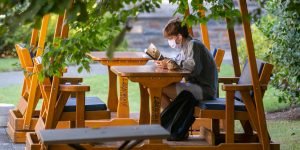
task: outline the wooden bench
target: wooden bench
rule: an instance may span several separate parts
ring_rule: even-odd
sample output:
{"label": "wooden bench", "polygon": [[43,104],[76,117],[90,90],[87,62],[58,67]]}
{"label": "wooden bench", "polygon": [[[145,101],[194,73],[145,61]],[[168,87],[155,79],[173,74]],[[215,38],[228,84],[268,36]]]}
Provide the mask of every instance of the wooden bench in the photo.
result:
{"label": "wooden bench", "polygon": [[[214,100],[207,100],[199,102],[200,113],[197,115],[201,118],[211,118],[211,127],[204,129],[204,134],[207,139],[207,142],[214,145],[225,142],[225,134],[220,133],[220,128],[219,123],[220,119],[225,119],[226,112],[224,108],[228,107],[227,103],[230,101],[234,104],[232,110],[233,114],[232,119],[240,121],[242,126],[244,130],[244,133],[239,133],[232,135],[234,142],[258,142],[258,137],[256,133],[258,126],[258,121],[257,116],[251,83],[249,64],[247,60],[241,75],[239,78],[219,78],[220,82],[224,82],[225,84],[222,89],[226,91],[226,98],[218,98]],[[266,90],[266,87],[269,81],[273,66],[270,64],[257,60],[257,70],[258,70],[262,93]],[[226,126],[225,132],[229,130]],[[234,122],[232,122],[233,127],[234,126]],[[235,82],[237,84],[231,84]],[[262,121],[266,120],[259,120]]]}
{"label": "wooden bench", "polygon": [[75,149],[88,149],[94,145],[100,145],[106,142],[125,141],[118,149],[130,149],[147,139],[166,139],[169,135],[168,131],[167,131],[159,125],[136,125],[134,126],[116,126],[112,127],[92,128],[84,128],[68,129],[46,130],[37,132],[37,135],[43,145],[41,149],[46,149],[50,150],[53,149],[57,150],[74,148]]}
{"label": "wooden bench", "polygon": [[[34,57],[29,48],[25,48],[25,46],[21,44],[16,44],[15,46],[21,66],[24,72],[24,79],[21,96],[19,101],[15,109],[11,109],[9,112],[8,121],[7,125],[8,127],[7,131],[9,136],[13,142],[25,142],[25,135],[27,131],[33,131],[39,115],[40,111],[35,109],[37,105],[39,98],[40,100],[41,94],[39,88],[37,84],[32,84],[32,82],[38,82],[32,77],[33,71],[33,64],[32,57]],[[40,33],[39,39],[39,43],[37,44],[38,35],[39,29],[33,29],[32,32],[30,44],[30,47],[34,49],[34,48],[39,47],[37,51],[42,51],[44,46],[44,40],[47,32],[47,28],[50,15],[46,14],[43,18]],[[42,52],[37,52],[40,53]]]}
{"label": "wooden bench", "polygon": [[[32,32],[30,44],[30,49],[24,44],[17,44],[15,45],[21,66],[24,72],[24,79],[21,96],[16,108],[9,111],[8,122],[7,124],[8,126],[7,132],[13,142],[25,142],[25,136],[26,132],[33,132],[41,111],[37,107],[39,100],[42,99],[41,92],[38,82],[38,76],[33,74],[33,70],[34,66],[33,61],[33,57],[42,55],[43,54],[45,39],[47,33],[47,29],[50,16],[51,15],[47,14],[43,18],[39,37],[38,46],[37,43],[39,29],[33,29]],[[54,38],[59,38],[64,37],[68,34],[64,30],[63,19],[64,15],[59,15],[57,23]],[[82,81],[82,78],[76,78],[62,77],[60,80],[60,84],[70,83],[73,84],[77,84]]]}
{"label": "wooden bench", "polygon": [[[39,82],[39,86],[42,94],[43,100],[41,111],[41,113],[35,127],[36,132],[47,129],[64,128],[81,127],[85,127],[85,121],[87,120],[110,119],[110,112],[107,108],[105,104],[99,98],[95,97],[85,97],[85,92],[90,90],[90,87],[86,85],[74,84],[60,84],[64,79],[55,76],[51,79],[46,77],[43,82]],[[41,59],[42,58],[38,57],[34,59],[35,68],[34,66],[34,76],[37,76],[42,69]],[[26,144],[28,144],[28,139],[30,142],[30,135],[27,135]],[[73,94],[76,96],[73,98],[69,98]],[[68,122],[60,126],[59,123]],[[32,145],[25,145],[28,147],[32,147]],[[32,134],[31,132],[26,134]]]}

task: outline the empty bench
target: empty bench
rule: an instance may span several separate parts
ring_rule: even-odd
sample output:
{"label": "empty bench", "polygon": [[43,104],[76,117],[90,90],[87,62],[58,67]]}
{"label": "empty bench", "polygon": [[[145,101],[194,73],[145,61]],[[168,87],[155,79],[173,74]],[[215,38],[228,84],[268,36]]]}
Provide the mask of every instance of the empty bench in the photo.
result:
{"label": "empty bench", "polygon": [[147,139],[163,139],[169,137],[169,132],[159,125],[135,125],[133,126],[118,126],[98,128],[82,128],[64,129],[46,130],[38,131],[37,135],[40,141],[43,145],[42,148],[47,149],[57,149],[54,147],[50,147],[58,144],[63,145],[70,147],[74,149],[87,149],[83,144],[102,144],[106,142],[125,141],[118,149],[130,149]]}

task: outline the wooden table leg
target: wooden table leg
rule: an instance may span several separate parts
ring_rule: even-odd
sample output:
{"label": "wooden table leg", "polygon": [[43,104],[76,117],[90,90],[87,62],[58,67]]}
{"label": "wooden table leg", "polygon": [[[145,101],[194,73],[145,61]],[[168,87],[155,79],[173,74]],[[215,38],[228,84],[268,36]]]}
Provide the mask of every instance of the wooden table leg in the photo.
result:
{"label": "wooden table leg", "polygon": [[140,109],[139,124],[148,124],[150,123],[150,119],[149,104],[149,95],[147,89],[147,88],[140,84],[139,83],[140,91]]}
{"label": "wooden table leg", "polygon": [[129,118],[129,110],[128,93],[128,79],[125,77],[119,77],[120,87],[120,95],[118,104],[117,115],[118,118]]}
{"label": "wooden table leg", "polygon": [[113,73],[110,69],[111,66],[108,66],[109,80],[109,87],[107,103],[108,107],[111,110],[109,111],[116,112],[117,110],[118,103],[117,86],[117,75]]}
{"label": "wooden table leg", "polygon": [[227,91],[226,94],[226,110],[225,114],[226,124],[226,135],[225,139],[226,143],[234,143],[234,92],[230,91]]}
{"label": "wooden table leg", "polygon": [[84,127],[85,127],[85,93],[83,92],[80,92],[76,93],[76,126],[77,128]]}
{"label": "wooden table leg", "polygon": [[[150,124],[160,124],[160,117],[161,101],[161,96],[162,88],[149,88],[150,92],[151,106],[151,113],[150,111],[151,117]],[[151,145],[153,143],[157,144],[158,143],[162,143],[162,140],[150,140]]]}

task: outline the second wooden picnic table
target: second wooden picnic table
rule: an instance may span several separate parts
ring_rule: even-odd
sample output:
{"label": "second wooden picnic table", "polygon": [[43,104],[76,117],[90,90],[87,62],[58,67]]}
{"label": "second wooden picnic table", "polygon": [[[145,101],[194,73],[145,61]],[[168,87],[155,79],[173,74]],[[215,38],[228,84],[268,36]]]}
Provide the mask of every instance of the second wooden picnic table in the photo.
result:
{"label": "second wooden picnic table", "polygon": [[128,66],[145,65],[150,58],[146,56],[144,52],[114,52],[113,56],[111,59],[107,57],[106,52],[92,52],[88,54],[92,59],[93,60],[98,62],[108,67],[109,79],[109,87],[107,103],[109,109],[113,112],[117,112],[117,117],[120,118],[129,118],[129,109],[127,97],[128,78],[120,78],[120,85],[122,85],[120,91],[120,100],[118,100],[117,89],[117,75],[112,72],[111,69],[112,66]]}
{"label": "second wooden picnic table", "polygon": [[[144,87],[149,88],[150,100],[150,116],[149,113],[149,98],[145,95],[141,94],[140,121],[142,124],[146,123],[155,124],[159,124],[160,122],[161,97],[162,89],[172,83],[180,82],[184,76],[190,75],[190,71],[184,70],[170,70],[166,69],[158,68],[154,65],[146,65],[144,66],[134,66],[136,67],[128,66],[115,66],[111,68],[114,73],[120,77],[127,78],[132,81],[140,84],[141,91],[147,92]],[[150,123],[149,120],[149,115],[150,117]]]}

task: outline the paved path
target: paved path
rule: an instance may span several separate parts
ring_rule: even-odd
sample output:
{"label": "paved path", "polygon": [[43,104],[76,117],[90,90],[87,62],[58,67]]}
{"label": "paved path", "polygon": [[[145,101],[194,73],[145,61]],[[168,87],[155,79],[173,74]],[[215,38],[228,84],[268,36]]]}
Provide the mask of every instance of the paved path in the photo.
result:
{"label": "paved path", "polygon": [[[73,66],[68,67],[68,72],[64,74],[66,75],[64,76],[77,76],[84,77],[96,75],[103,74],[107,74],[107,67],[97,63],[94,64],[91,64],[91,69],[90,73],[89,73],[85,71],[84,70],[81,74],[77,73],[77,67]],[[0,73],[0,88],[3,87],[9,86],[11,85],[22,84],[23,80],[23,72],[21,71],[15,71],[13,72],[6,72]]]}
{"label": "paved path", "polygon": [[12,143],[12,142],[8,136],[6,131],[6,127],[7,119],[8,110],[14,107],[13,105],[6,105],[0,104],[0,150],[24,150],[25,144],[16,144]]}

